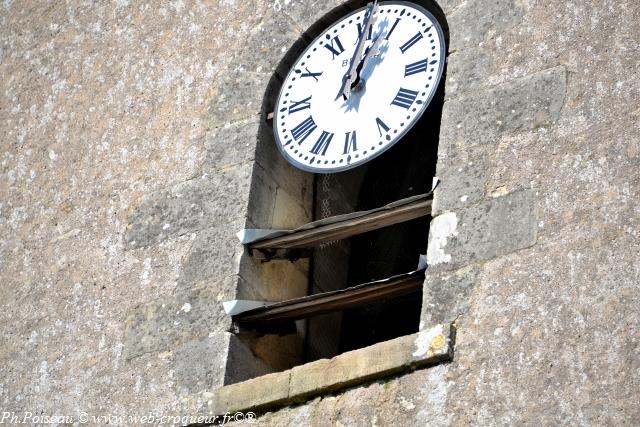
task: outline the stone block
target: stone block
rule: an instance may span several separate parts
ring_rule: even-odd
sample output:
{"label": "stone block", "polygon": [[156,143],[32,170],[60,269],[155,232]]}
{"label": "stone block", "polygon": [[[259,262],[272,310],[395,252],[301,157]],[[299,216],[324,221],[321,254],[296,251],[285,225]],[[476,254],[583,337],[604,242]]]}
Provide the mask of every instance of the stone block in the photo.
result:
{"label": "stone block", "polygon": [[285,189],[279,187],[276,191],[275,203],[272,221],[272,228],[277,229],[294,229],[312,221],[312,216],[310,210],[311,206],[302,206],[302,201],[288,193]]}
{"label": "stone block", "polygon": [[531,246],[536,243],[538,226],[534,190],[522,190],[458,211],[445,213],[433,219],[430,229],[429,243],[427,251],[427,261],[430,267],[445,270],[455,269],[465,265],[489,259]]}
{"label": "stone block", "polygon": [[230,335],[226,361],[226,366],[224,369],[224,384],[232,384],[271,373],[275,370],[252,352],[249,344],[245,342],[235,335]]}
{"label": "stone block", "polygon": [[256,161],[258,165],[254,164],[253,179],[251,186],[250,205],[249,209],[253,221],[258,224],[270,224],[277,187],[283,188],[303,205],[311,206],[313,175],[295,168],[286,161],[277,149],[271,124],[264,119],[256,116],[248,119],[225,125],[210,132],[207,137],[205,146],[207,151],[206,158],[202,168],[202,173],[208,175],[215,175],[232,170],[252,161]]}
{"label": "stone block", "polygon": [[285,371],[266,375],[246,381],[218,388],[215,394],[215,409],[214,413],[221,414],[237,411],[251,409],[255,410],[267,406],[273,406],[287,402],[289,394],[289,386],[291,371]]}
{"label": "stone block", "polygon": [[523,19],[523,9],[518,5],[516,0],[497,0],[489,2],[466,1],[456,6],[454,11],[447,16],[450,29],[450,44],[449,51],[456,51],[471,46],[477,45],[486,39],[494,37],[514,27]]}
{"label": "stone block", "polygon": [[566,96],[566,70],[562,65],[505,84],[490,90],[465,94],[444,103],[440,141],[458,150],[471,146],[496,144],[501,134],[524,132],[551,125],[557,121]]}
{"label": "stone block", "polygon": [[202,173],[213,174],[225,171],[233,168],[240,164],[246,163],[255,159],[256,144],[262,123],[258,116],[253,116],[245,120],[242,120],[227,124],[212,130],[207,135],[205,141],[206,156],[202,169]]}
{"label": "stone block", "polygon": [[257,116],[227,124],[210,132],[205,143],[207,152],[205,161],[202,167],[202,173],[209,175],[223,173],[255,160],[251,190],[249,211],[254,222],[260,226],[269,227],[272,216],[277,187],[283,188],[303,206],[311,206],[313,194],[313,174],[298,169],[287,162],[278,150],[274,137],[273,129],[270,122]]}
{"label": "stone block", "polygon": [[175,295],[151,302],[143,306],[136,307],[129,312],[125,323],[124,344],[125,359],[130,359],[149,352],[171,350],[184,343],[191,341],[205,338],[211,333],[220,333],[230,329],[230,319],[223,310],[222,301],[233,298],[235,294],[235,279],[231,277],[214,283],[210,283],[199,287],[180,291]]}
{"label": "stone block", "polygon": [[437,166],[437,175],[441,180],[435,191],[431,216],[435,216],[445,211],[456,210],[476,203],[484,198],[489,166],[486,152],[483,148],[445,152],[443,147]]}
{"label": "stone block", "polygon": [[438,0],[436,3],[441,9],[445,14],[453,13],[457,7],[458,8],[461,5],[465,3],[465,0]]}
{"label": "stone block", "polygon": [[313,190],[314,174],[298,169],[291,164],[281,155],[276,146],[273,135],[265,135],[264,140],[259,141],[256,156],[256,162],[263,179],[272,181],[279,187],[284,189],[304,206],[310,210],[313,203]]}
{"label": "stone block", "polygon": [[292,369],[290,392],[291,397],[300,400],[304,400],[310,396],[350,386],[377,376],[394,373],[401,369],[407,364],[408,358],[407,350],[413,346],[414,335],[376,344],[376,352],[369,351],[371,347],[344,353],[331,359],[323,359],[296,367]]}
{"label": "stone block", "polygon": [[421,367],[431,365],[438,362],[450,360],[453,358],[456,334],[456,328],[454,323],[442,323],[427,327],[421,327],[421,330],[416,334],[412,335],[414,338],[410,356],[410,367]]}
{"label": "stone block", "polygon": [[265,13],[260,23],[251,29],[246,41],[245,48],[240,51],[233,64],[234,71],[243,72],[274,73],[284,54],[301,36],[302,32],[288,15],[280,12],[274,8],[269,8]]}
{"label": "stone block", "polygon": [[427,269],[423,290],[423,298],[421,320],[420,325],[450,322],[459,316],[467,313],[470,303],[469,299],[472,291],[478,279],[479,271],[478,267],[472,266],[460,269],[453,272],[433,272]]}
{"label": "stone block", "polygon": [[240,274],[244,280],[243,285],[239,290],[239,298],[248,299],[256,299],[268,301],[281,301],[308,295],[308,260],[300,260],[293,262],[286,260],[276,260],[268,262],[263,262],[252,257],[245,251],[240,260]]}
{"label": "stone block", "polygon": [[[338,16],[346,13],[346,8],[342,5],[346,2],[343,0],[292,0],[287,2],[283,2],[282,11],[290,16],[303,31],[307,31],[311,26],[320,21],[321,25],[327,26],[337,19]],[[336,10],[339,13],[329,13]],[[325,17],[328,13],[329,17]]]}
{"label": "stone block", "polygon": [[220,226],[206,229],[199,232],[183,263],[178,282],[178,287],[184,289],[237,274],[240,270],[240,260],[245,250],[235,234],[245,226],[245,220],[237,220]]}
{"label": "stone block", "polygon": [[486,48],[474,47],[473,47],[450,53],[447,63],[446,86],[446,96],[448,99],[455,98],[460,93],[471,91],[488,85],[488,77],[490,77],[491,62],[489,53]]}
{"label": "stone block", "polygon": [[386,376],[451,359],[455,342],[455,329],[453,325],[438,324],[411,335],[376,344],[372,346],[342,354],[331,359],[324,359],[298,366],[290,370],[260,377],[219,388],[216,392],[216,413],[224,414],[228,411],[262,410],[279,406],[303,401],[315,395],[331,392]]}
{"label": "stone block", "polygon": [[297,401],[304,400],[310,396],[335,390],[396,373],[416,366],[434,363],[441,360],[448,359],[451,355],[453,339],[452,330],[449,326],[438,325],[413,335],[398,338],[342,354],[331,359],[324,359],[293,368],[291,372],[291,380],[289,394],[290,399]]}
{"label": "stone block", "polygon": [[203,339],[190,341],[175,348],[173,372],[177,387],[181,395],[197,394],[224,385],[225,368],[227,360],[227,350],[230,346],[230,340],[237,339],[229,333],[221,332],[215,332]]}
{"label": "stone block", "polygon": [[277,183],[273,181],[270,175],[263,170],[257,163],[254,167],[254,172],[249,197],[248,218],[252,228],[273,229],[273,215],[276,203],[276,198],[278,187]]}
{"label": "stone block", "polygon": [[261,111],[264,96],[272,76],[271,72],[255,72],[244,70],[239,64],[236,68],[232,68],[227,72],[222,74],[216,79],[217,83],[212,90],[211,101],[208,112],[209,126],[215,128],[229,124],[258,117]]}
{"label": "stone block", "polygon": [[[304,329],[300,327],[296,330],[284,335],[268,334],[263,335],[250,340],[249,347],[254,355],[265,362],[274,371],[283,371],[303,363],[302,357],[304,342],[303,337]],[[304,322],[298,322],[300,325]]]}
{"label": "stone block", "polygon": [[222,172],[193,179],[177,185],[167,190],[162,190],[143,197],[128,218],[128,225],[124,243],[129,249],[145,247],[172,237],[178,236],[223,224],[246,216],[253,165],[248,162]]}

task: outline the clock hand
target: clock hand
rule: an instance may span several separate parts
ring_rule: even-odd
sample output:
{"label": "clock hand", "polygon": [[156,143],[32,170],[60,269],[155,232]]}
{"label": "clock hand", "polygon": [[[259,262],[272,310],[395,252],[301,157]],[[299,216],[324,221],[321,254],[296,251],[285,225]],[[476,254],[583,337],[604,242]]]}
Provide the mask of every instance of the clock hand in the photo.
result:
{"label": "clock hand", "polygon": [[366,50],[364,58],[360,62],[356,70],[357,74],[357,79],[361,78],[361,73],[366,67],[371,58],[380,54],[380,52],[377,45],[380,40],[379,36],[374,39],[372,45]]}
{"label": "clock hand", "polygon": [[352,85],[355,89],[359,85],[363,85],[364,81],[361,75],[362,72],[365,68],[371,58],[379,54],[379,50],[377,48],[377,44],[379,40],[379,37],[376,37],[373,41],[372,45],[365,51],[365,56],[358,64],[355,71],[356,77],[353,81]]}
{"label": "clock hand", "polygon": [[354,80],[354,74],[360,61],[366,40],[366,34],[368,34],[370,28],[376,20],[375,14],[378,0],[374,0],[374,2],[368,4],[362,32],[358,36],[358,43],[355,51],[352,57],[348,71],[343,78],[343,82],[339,92],[336,98],[336,101],[341,95],[346,100],[348,99],[351,89],[351,85]]}

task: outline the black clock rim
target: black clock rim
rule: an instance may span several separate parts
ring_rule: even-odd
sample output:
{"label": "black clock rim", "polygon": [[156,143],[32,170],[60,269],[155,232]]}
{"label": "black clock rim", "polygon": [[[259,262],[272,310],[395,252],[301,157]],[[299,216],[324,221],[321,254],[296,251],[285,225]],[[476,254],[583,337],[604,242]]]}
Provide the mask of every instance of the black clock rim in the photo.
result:
{"label": "black clock rim", "polygon": [[[433,98],[438,90],[442,77],[444,68],[446,51],[447,48],[443,30],[436,16],[424,7],[409,1],[391,0],[389,1],[382,1],[377,4],[382,5],[397,5],[406,6],[418,10],[427,16],[433,22],[441,42],[440,56],[442,59],[438,65],[437,79],[434,83],[434,88],[430,93],[426,99],[423,106],[413,119],[403,130],[399,132],[395,140],[385,145],[374,153],[362,160],[357,162],[353,162],[346,165],[333,168],[320,169],[305,165],[297,162],[298,161],[287,153],[278,135],[278,125],[277,114],[274,114],[273,131],[276,145],[278,150],[291,165],[301,170],[308,172],[322,174],[329,174],[347,171],[356,168],[365,164],[381,155],[401,141],[404,136],[415,126],[430,105]],[[323,37],[327,29],[353,15],[365,10],[367,5],[351,12],[326,26],[317,37],[312,40],[307,46],[296,58],[293,62],[294,65],[302,58],[315,43]],[[280,104],[280,100],[284,92],[281,86],[275,103],[276,109]],[[294,71],[295,67],[291,67],[283,81],[283,85],[289,78]]]}

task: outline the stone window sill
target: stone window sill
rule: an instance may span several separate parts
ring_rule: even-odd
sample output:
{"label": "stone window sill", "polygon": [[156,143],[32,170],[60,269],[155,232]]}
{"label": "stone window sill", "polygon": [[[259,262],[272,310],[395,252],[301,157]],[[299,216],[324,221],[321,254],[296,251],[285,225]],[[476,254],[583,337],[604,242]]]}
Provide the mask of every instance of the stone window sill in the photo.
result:
{"label": "stone window sill", "polygon": [[212,415],[238,411],[262,411],[276,407],[303,402],[314,396],[335,391],[379,378],[449,360],[453,357],[455,330],[454,324],[439,324],[414,334],[383,342],[364,348],[341,354],[331,359],[323,359],[298,366],[286,371],[270,374],[242,382],[221,387],[217,390],[209,408]]}

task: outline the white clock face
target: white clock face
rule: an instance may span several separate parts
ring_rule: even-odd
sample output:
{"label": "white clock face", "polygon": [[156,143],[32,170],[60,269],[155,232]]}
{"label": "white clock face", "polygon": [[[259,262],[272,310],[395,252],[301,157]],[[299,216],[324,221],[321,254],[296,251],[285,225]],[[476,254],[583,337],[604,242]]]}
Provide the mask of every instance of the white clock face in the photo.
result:
{"label": "white clock face", "polygon": [[[423,8],[411,3],[399,1],[379,2],[369,33],[363,35],[362,50],[357,52],[361,33],[367,17],[367,8],[358,10],[338,21],[322,33],[297,60],[284,81],[274,112],[274,131],[279,149],[292,164],[304,170],[321,173],[337,172],[358,166],[382,153],[400,139],[415,123],[426,109],[436,90],[443,70],[445,44],[442,30],[435,18]],[[362,67],[353,72],[352,62]]]}

